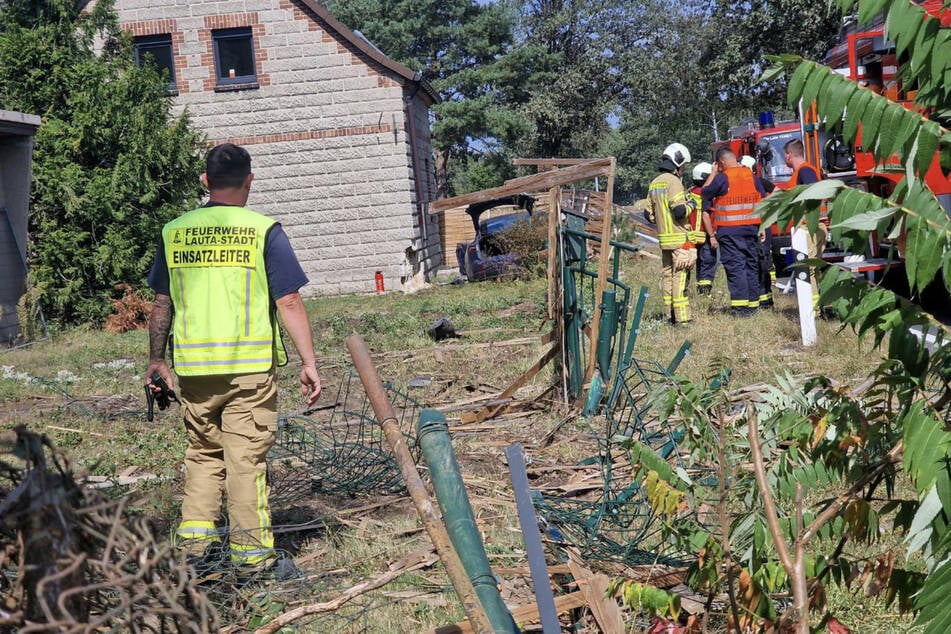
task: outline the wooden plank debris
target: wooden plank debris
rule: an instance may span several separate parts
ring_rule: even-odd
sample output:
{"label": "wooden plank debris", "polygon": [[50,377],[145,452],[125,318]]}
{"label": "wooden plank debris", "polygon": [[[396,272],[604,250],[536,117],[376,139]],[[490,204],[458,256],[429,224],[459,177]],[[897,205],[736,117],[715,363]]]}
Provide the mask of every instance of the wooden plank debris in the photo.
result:
{"label": "wooden plank debris", "polygon": [[158,480],[158,476],[150,473],[146,473],[135,476],[130,475],[102,476],[91,475],[86,477],[83,485],[91,489],[105,489],[120,486],[129,486],[142,482]]}
{"label": "wooden plank debris", "polygon": [[90,431],[73,428],[63,427],[58,426],[54,425],[47,425],[47,428],[52,429],[59,431],[78,433],[84,435],[88,435],[96,437],[103,437],[105,434]]}
{"label": "wooden plank debris", "polygon": [[[527,566],[492,566],[493,573],[500,576],[517,576],[526,577],[530,575],[530,568]],[[570,570],[566,564],[555,564],[548,566],[548,571],[550,575],[565,575],[570,574]]]}
{"label": "wooden plank debris", "polygon": [[558,255],[559,249],[554,247],[558,239],[558,228],[561,221],[559,209],[559,190],[556,186],[549,191],[549,208],[547,234],[548,238],[547,261],[547,313],[548,319],[553,320],[560,317],[557,312],[559,302],[557,301],[559,293],[560,283],[558,279]]}
{"label": "wooden plank debris", "polygon": [[[546,365],[557,355],[561,347],[560,342],[557,342],[538,361],[521,376],[517,379],[498,396],[499,399],[507,399],[513,396],[515,392],[531,379]],[[504,405],[485,407],[474,413],[464,413],[460,418],[461,422],[465,424],[470,423],[480,423],[498,414],[504,409]]]}
{"label": "wooden plank debris", "polygon": [[557,167],[561,167],[580,164],[591,159],[551,158],[517,158],[512,161],[513,165],[520,166],[536,166],[541,170],[545,170]]}
{"label": "wooden plank debris", "polygon": [[511,180],[500,186],[454,197],[432,201],[430,205],[430,212],[434,213],[460,206],[464,206],[523,193],[547,190],[553,187],[574,182],[587,180],[600,176],[606,176],[614,166],[614,162],[613,158],[593,159],[562,169],[547,171]]}
{"label": "wooden plank debris", "polygon": [[593,572],[581,563],[581,555],[576,549],[570,548],[566,551],[568,555],[568,565],[579,588],[584,594],[587,603],[602,632],[606,634],[621,634],[625,631],[623,618],[619,606],[613,597],[607,597],[606,593],[610,580],[606,575]]}
{"label": "wooden plank debris", "polygon": [[[585,376],[586,384],[591,381],[595,368],[597,347],[600,324],[602,295],[606,287],[611,249],[610,244],[612,225],[612,192],[614,185],[615,159],[610,157],[610,168],[607,174],[604,209],[602,220],[601,249],[598,264],[598,271],[594,299],[595,305],[599,307],[591,321],[591,333],[589,339],[589,356],[587,370]],[[588,391],[585,391],[584,396],[579,399],[582,403],[586,400]]]}

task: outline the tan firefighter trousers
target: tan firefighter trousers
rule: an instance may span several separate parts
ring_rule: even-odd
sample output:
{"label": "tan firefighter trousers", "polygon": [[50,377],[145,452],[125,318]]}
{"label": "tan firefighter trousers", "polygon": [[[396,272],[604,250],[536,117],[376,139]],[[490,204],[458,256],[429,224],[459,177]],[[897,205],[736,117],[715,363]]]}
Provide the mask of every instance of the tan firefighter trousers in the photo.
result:
{"label": "tan firefighter trousers", "polygon": [[188,552],[199,553],[209,544],[220,541],[214,522],[219,517],[222,491],[226,491],[230,531],[229,539],[232,561],[239,564],[256,564],[273,556],[273,539],[268,501],[266,456],[275,439],[277,424],[277,388],[273,373],[254,374],[180,377],[179,381],[189,444],[185,457],[186,479],[181,522],[176,533],[176,543]]}
{"label": "tan firefighter trousers", "polygon": [[[689,300],[685,293],[688,270],[692,265],[688,257],[693,256],[692,262],[696,262],[696,251],[692,249],[679,249],[675,250],[662,249],[662,296],[665,313],[668,319],[674,323],[683,323],[691,320]],[[682,261],[683,254],[687,256],[688,262]]]}

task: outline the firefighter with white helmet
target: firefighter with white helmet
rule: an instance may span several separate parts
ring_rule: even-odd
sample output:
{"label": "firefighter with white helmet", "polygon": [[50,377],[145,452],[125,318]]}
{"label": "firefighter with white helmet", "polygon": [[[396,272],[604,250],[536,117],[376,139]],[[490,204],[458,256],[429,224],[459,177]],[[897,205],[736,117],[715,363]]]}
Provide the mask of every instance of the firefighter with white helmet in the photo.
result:
{"label": "firefighter with white helmet", "polygon": [[749,169],[755,172],[754,168],[756,164],[755,158],[749,155],[743,155],[739,161],[740,165]]}
{"label": "firefighter with white helmet", "polygon": [[704,181],[710,173],[712,169],[712,165],[708,162],[700,162],[692,169],[692,180],[697,181],[697,180]]}
{"label": "firefighter with white helmet", "polygon": [[658,238],[662,253],[663,274],[662,279],[664,308],[672,323],[685,323],[691,320],[689,303],[685,291],[688,272],[697,260],[695,247],[696,229],[690,225],[690,205],[681,178],[686,166],[691,160],[690,151],[681,143],[672,143],[664,149],[659,167],[659,174],[649,185],[648,196],[651,206],[650,216],[657,225]]}
{"label": "firefighter with white helmet", "polygon": [[703,208],[702,199],[700,192],[703,185],[712,170],[712,165],[708,162],[700,162],[692,170],[692,186],[688,194],[694,205],[697,218],[697,239],[693,241],[697,246],[697,295],[705,295],[711,293],[717,265],[717,249],[715,232],[709,210]]}

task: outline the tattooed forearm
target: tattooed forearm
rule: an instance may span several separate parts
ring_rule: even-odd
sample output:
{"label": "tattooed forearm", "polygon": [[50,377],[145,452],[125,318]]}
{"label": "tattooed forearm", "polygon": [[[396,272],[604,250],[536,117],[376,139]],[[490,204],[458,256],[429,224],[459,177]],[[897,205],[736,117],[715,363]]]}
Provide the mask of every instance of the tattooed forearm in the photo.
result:
{"label": "tattooed forearm", "polygon": [[171,326],[172,310],[171,298],[167,295],[157,294],[154,301],[149,321],[150,361],[164,360],[166,347]]}

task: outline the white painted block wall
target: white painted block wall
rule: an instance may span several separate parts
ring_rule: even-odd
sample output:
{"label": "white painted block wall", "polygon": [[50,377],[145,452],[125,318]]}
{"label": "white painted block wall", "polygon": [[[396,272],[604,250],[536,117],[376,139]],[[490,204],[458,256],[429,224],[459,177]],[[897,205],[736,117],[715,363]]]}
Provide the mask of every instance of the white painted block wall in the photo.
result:
{"label": "white painted block wall", "polygon": [[[387,289],[415,290],[438,268],[441,259],[437,225],[428,215],[418,213],[405,97],[416,92],[416,84],[401,85],[389,70],[374,62],[340,37],[298,3],[287,0],[238,1],[118,0],[116,5],[123,27],[135,34],[172,32],[179,91],[175,104],[212,143],[230,141],[243,145],[251,154],[255,180],[248,206],[279,220],[287,232],[311,283],[301,291],[305,296],[374,291],[374,272],[383,271]],[[232,92],[216,92],[212,87],[215,69],[208,37],[209,27],[253,26],[260,87]],[[417,141],[427,157],[418,161],[424,170],[423,200],[428,201],[434,191],[427,106],[418,92],[413,101]],[[423,241],[422,219],[428,223]]]}

